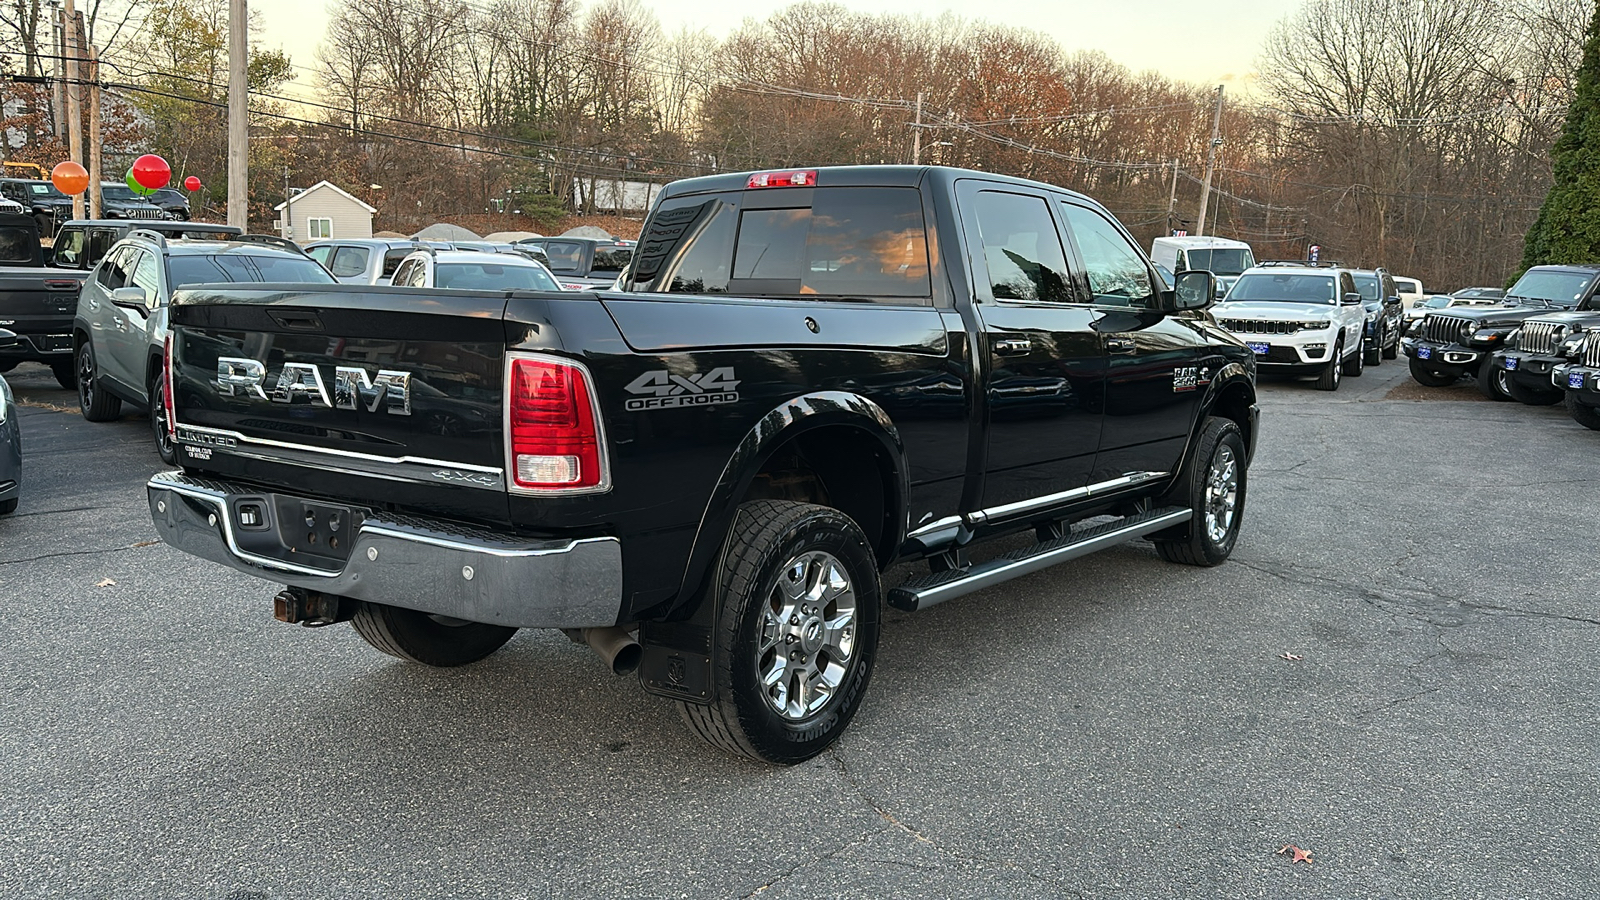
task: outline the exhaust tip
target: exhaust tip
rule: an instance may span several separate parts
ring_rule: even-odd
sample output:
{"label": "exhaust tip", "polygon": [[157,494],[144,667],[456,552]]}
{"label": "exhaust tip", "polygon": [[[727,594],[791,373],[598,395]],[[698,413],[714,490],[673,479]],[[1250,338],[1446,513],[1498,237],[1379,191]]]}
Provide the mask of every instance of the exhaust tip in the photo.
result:
{"label": "exhaust tip", "polygon": [[614,674],[621,675],[629,674],[637,670],[642,658],[642,648],[634,639],[630,633],[616,626],[581,629],[582,640],[603,659]]}

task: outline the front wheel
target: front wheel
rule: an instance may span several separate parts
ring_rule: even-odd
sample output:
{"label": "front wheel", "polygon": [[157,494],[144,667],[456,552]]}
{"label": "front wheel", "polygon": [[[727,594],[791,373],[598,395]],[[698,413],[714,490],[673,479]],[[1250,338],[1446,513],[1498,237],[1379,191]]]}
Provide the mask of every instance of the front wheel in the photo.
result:
{"label": "front wheel", "polygon": [[1361,377],[1366,363],[1366,352],[1363,345],[1358,346],[1356,350],[1346,357],[1343,366],[1345,377]]}
{"label": "front wheel", "polygon": [[1491,401],[1506,402],[1513,400],[1509,389],[1509,375],[1502,365],[1495,365],[1494,357],[1486,357],[1480,362],[1476,377],[1476,383],[1481,393]]}
{"label": "front wheel", "polygon": [[362,603],[351,619],[352,626],[363,639],[378,650],[400,659],[436,667],[455,667],[478,661],[498,650],[516,633],[517,628],[464,621],[384,604]]}
{"label": "front wheel", "polygon": [[1166,561],[1203,566],[1214,566],[1226,561],[1235,546],[1241,525],[1247,486],[1246,451],[1238,425],[1231,420],[1213,417],[1208,419],[1191,457],[1186,463],[1175,488],[1165,501],[1192,509],[1194,515],[1188,525],[1156,534],[1151,540],[1160,554]]}
{"label": "front wheel", "polygon": [[1600,431],[1600,409],[1584,404],[1576,399],[1572,392],[1566,392],[1564,398],[1564,405],[1570,417],[1578,423],[1589,429]]}
{"label": "front wheel", "polygon": [[1343,366],[1342,357],[1343,348],[1341,343],[1336,344],[1331,359],[1319,377],[1317,384],[1318,390],[1333,391],[1338,389],[1341,379]]}
{"label": "front wheel", "polygon": [[764,500],[740,505],[729,535],[717,584],[719,609],[714,638],[714,698],[710,706],[679,702],[680,715],[699,737],[723,751],[774,764],[795,764],[818,755],[840,736],[861,704],[873,670],[880,626],[880,588],[875,556],[857,523],[835,509],[803,503]]}
{"label": "front wheel", "polygon": [[1412,378],[1423,386],[1434,387],[1443,387],[1451,385],[1457,380],[1457,376],[1448,374],[1428,367],[1418,360],[1414,358],[1409,361],[1409,368]]}

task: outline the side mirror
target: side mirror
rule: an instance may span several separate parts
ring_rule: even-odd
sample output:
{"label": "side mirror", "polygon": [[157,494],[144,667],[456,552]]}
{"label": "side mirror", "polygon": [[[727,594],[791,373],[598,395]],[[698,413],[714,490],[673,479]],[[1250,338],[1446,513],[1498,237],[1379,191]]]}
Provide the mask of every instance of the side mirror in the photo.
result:
{"label": "side mirror", "polygon": [[1342,300],[1343,305],[1360,305],[1362,300],[1361,296],[1359,292],[1348,292],[1343,295]]}
{"label": "side mirror", "polygon": [[1174,288],[1171,292],[1172,300],[1168,311],[1175,312],[1179,311],[1204,308],[1212,303],[1218,287],[1215,277],[1209,270],[1191,270],[1176,274]]}
{"label": "side mirror", "polygon": [[126,286],[112,290],[111,300],[116,305],[143,309],[147,306],[145,293],[143,289],[136,287],[130,287]]}
{"label": "side mirror", "polygon": [[0,349],[9,348],[17,344],[18,338],[16,334],[6,329],[0,329]]}
{"label": "side mirror", "polygon": [[1392,305],[1399,304],[1402,302],[1402,298],[1398,296],[1390,296],[1385,299],[1385,303]]}

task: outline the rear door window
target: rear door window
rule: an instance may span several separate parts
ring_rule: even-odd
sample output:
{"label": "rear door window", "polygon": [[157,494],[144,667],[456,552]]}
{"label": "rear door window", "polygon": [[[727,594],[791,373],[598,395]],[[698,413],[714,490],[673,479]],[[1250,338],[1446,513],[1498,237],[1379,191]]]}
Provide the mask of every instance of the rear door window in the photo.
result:
{"label": "rear door window", "polygon": [[365,274],[370,251],[368,247],[346,246],[338,249],[333,258],[330,270],[333,275],[340,278],[358,276]]}
{"label": "rear door window", "polygon": [[741,215],[728,288],[735,293],[899,302],[931,298],[930,267],[920,193],[914,188],[842,187],[811,190],[810,205],[775,209],[745,209]]}
{"label": "rear door window", "polygon": [[103,261],[99,267],[96,277],[99,284],[109,292],[125,286],[127,279],[126,265],[132,251],[126,247],[116,251]]}
{"label": "rear door window", "polygon": [[976,194],[975,217],[981,236],[983,257],[987,270],[987,286],[994,299],[1045,302],[1070,302],[1074,300],[1069,284],[1065,256],[1057,228],[1044,197],[986,190]]}
{"label": "rear door window", "polygon": [[118,232],[110,229],[97,228],[89,232],[88,255],[85,265],[92,266],[99,262],[110,250],[119,238]]}

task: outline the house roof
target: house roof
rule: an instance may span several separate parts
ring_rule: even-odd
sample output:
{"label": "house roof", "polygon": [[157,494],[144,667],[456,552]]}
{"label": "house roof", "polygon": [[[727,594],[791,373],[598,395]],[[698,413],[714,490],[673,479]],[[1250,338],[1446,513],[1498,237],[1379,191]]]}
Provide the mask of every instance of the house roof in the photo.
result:
{"label": "house roof", "polygon": [[362,207],[370,213],[376,213],[377,209],[328,181],[324,179],[313,186],[293,195],[286,201],[275,206],[275,211],[283,211],[288,204],[313,192],[326,188],[339,194]]}

